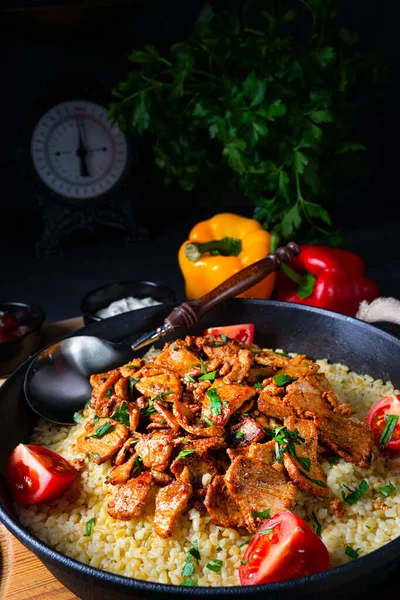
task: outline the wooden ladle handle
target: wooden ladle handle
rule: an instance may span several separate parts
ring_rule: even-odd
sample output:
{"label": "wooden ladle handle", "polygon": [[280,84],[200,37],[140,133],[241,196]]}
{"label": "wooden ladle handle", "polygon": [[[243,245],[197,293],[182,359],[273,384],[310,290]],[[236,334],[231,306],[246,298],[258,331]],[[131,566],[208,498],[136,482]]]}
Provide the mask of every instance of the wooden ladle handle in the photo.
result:
{"label": "wooden ladle handle", "polygon": [[198,323],[203,315],[222,302],[230,298],[237,296],[259,282],[272,272],[279,270],[282,263],[288,264],[293,258],[299,254],[300,250],[297,244],[293,242],[289,242],[286,246],[278,248],[275,253],[270,253],[264,258],[248,266],[226,280],[208,293],[197,299],[185,302],[174,308],[170,315],[164,321],[171,326],[173,330],[181,328],[189,328]]}

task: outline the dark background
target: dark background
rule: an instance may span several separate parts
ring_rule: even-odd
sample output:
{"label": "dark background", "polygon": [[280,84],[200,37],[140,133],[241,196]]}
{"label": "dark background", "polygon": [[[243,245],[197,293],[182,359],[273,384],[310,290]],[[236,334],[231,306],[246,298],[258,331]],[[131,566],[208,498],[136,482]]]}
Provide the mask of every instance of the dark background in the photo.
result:
{"label": "dark background", "polygon": [[[232,210],[251,217],[253,208],[238,195],[227,193],[216,204],[207,191],[184,193],[174,187],[166,188],[159,184],[152,163],[150,150],[144,141],[133,140],[135,159],[128,186],[124,191],[132,205],[134,218],[143,234],[142,239],[127,243],[119,231],[100,229],[94,233],[82,232],[65,240],[57,253],[45,257],[38,254],[37,243],[44,227],[29,162],[29,142],[34,123],[48,103],[53,101],[55,88],[68,99],[69,89],[76,85],[101,102],[109,102],[111,90],[124,76],[129,67],[126,57],[130,50],[154,43],[161,51],[187,36],[203,4],[200,0],[180,1],[147,0],[126,2],[10,2],[0,12],[1,83],[0,108],[2,119],[0,142],[1,237],[0,244],[2,263],[0,289],[0,299],[36,302],[44,308],[49,321],[78,315],[80,298],[90,289],[107,282],[133,278],[158,280],[168,284],[176,290],[178,298],[183,300],[183,282],[176,259],[178,249],[195,223],[222,210]],[[337,7],[342,25],[360,33],[360,48],[377,50],[389,72],[380,97],[371,97],[361,88],[353,126],[355,138],[367,146],[362,158],[364,171],[351,186],[337,190],[334,205],[329,209],[335,224],[346,231],[348,249],[359,252],[365,261],[366,273],[378,281],[382,295],[400,297],[400,255],[398,249],[398,228],[400,213],[397,178],[399,159],[398,145],[399,117],[397,88],[399,83],[399,4],[389,0],[374,2],[340,0],[332,3]],[[218,9],[227,6],[229,2],[211,2]]]}

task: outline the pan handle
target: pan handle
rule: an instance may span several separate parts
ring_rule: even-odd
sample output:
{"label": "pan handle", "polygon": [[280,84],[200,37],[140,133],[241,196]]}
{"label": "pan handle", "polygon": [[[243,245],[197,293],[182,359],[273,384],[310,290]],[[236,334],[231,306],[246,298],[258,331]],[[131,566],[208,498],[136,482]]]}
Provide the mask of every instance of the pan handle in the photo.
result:
{"label": "pan handle", "polygon": [[251,264],[226,280],[208,293],[196,299],[185,302],[173,309],[171,313],[165,320],[166,325],[173,331],[182,327],[188,329],[198,323],[202,316],[216,306],[226,300],[237,296],[252,287],[271,273],[278,270],[283,263],[286,264],[299,254],[300,250],[298,245],[293,242],[289,242],[286,246],[278,248],[274,253],[270,253],[263,259]]}

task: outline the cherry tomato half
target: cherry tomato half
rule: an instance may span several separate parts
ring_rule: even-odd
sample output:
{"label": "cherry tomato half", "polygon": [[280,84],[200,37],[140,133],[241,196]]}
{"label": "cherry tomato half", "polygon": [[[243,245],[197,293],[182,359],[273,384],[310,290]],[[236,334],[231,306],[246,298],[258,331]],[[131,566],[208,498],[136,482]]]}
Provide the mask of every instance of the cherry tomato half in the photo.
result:
{"label": "cherry tomato half", "polygon": [[15,501],[22,504],[34,504],[52,499],[60,495],[73,481],[77,473],[74,467],[60,455],[40,446],[19,444],[13,451],[8,460],[6,468],[6,477],[9,488]]}
{"label": "cherry tomato half", "polygon": [[252,345],[254,338],[254,324],[248,323],[246,324],[232,325],[228,326],[212,327],[207,329],[203,331],[203,335],[220,335],[224,334],[225,336],[238,341],[245,344]]}
{"label": "cherry tomato half", "polygon": [[[400,395],[390,395],[382,398],[378,401],[374,403],[368,412],[366,418],[366,422],[371,426],[376,444],[387,449],[396,451],[400,450]],[[399,417],[391,434],[387,431],[389,439],[385,445],[384,441],[380,443],[382,436],[388,426],[388,422],[386,418],[389,415],[393,415]]]}
{"label": "cherry tomato half", "polygon": [[323,542],[300,517],[288,511],[276,515],[263,523],[249,544],[243,558],[239,571],[241,585],[250,585],[276,582],[286,580],[294,579],[325,570],[329,568],[329,553]]}

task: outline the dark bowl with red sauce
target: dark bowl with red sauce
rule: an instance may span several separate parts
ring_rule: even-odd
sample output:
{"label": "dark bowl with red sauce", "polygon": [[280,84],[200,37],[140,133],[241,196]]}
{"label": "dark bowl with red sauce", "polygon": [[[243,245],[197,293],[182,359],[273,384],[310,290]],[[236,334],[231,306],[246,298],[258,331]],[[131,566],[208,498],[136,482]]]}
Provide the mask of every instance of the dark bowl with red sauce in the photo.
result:
{"label": "dark bowl with red sauce", "polygon": [[0,377],[6,377],[28,357],[38,349],[40,342],[40,332],[45,320],[45,313],[41,308],[35,305],[21,302],[0,302]]}

